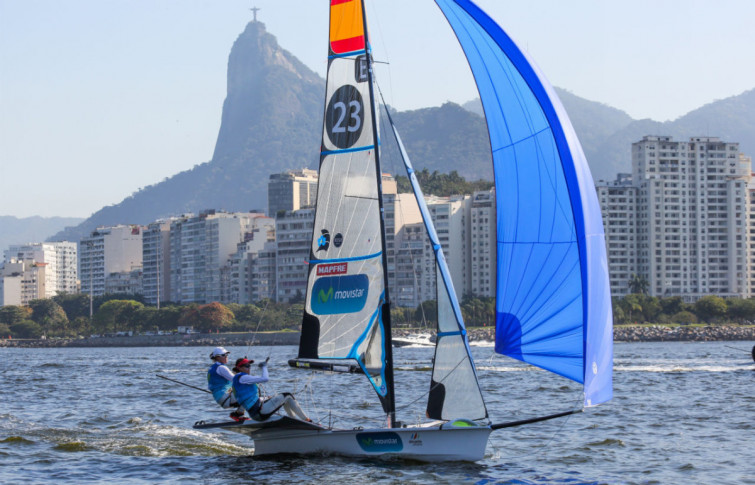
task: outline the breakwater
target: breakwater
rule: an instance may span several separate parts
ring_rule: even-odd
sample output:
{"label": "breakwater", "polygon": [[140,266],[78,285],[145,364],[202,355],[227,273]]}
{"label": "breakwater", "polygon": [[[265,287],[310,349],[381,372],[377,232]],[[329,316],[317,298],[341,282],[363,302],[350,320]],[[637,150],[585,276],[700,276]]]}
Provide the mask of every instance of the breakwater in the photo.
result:
{"label": "breakwater", "polygon": [[[233,333],[205,334],[178,334],[150,336],[144,335],[131,336],[65,339],[0,339],[0,347],[33,347],[37,348],[58,347],[133,347],[212,346],[285,345],[299,345],[299,333],[292,331],[282,332]],[[653,325],[638,325],[614,327],[614,342],[691,341],[755,341],[755,326],[721,325],[697,327]],[[487,328],[473,328],[468,330],[471,342],[494,341],[494,328]],[[399,329],[394,331],[394,336],[408,336],[416,331]]]}

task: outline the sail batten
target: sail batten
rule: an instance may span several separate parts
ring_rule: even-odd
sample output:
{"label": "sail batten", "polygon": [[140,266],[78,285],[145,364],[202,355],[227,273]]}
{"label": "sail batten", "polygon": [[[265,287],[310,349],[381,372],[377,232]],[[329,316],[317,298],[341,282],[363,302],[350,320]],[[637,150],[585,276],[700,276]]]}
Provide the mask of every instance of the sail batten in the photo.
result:
{"label": "sail batten", "polygon": [[583,152],[566,113],[551,86],[528,57],[499,26],[470,0],[435,0],[456,34],[472,70],[485,114],[492,153],[496,191],[497,231],[496,351],[582,383],[585,390],[585,406],[591,406],[609,400],[612,394],[612,322],[605,247],[601,217],[593,182]]}

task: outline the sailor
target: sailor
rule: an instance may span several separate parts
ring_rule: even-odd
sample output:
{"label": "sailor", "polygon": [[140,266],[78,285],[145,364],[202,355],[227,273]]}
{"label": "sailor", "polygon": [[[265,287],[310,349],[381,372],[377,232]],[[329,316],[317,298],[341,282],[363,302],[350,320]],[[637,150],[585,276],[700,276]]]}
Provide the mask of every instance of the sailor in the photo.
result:
{"label": "sailor", "polygon": [[230,352],[222,347],[217,347],[210,353],[210,357],[213,362],[207,373],[208,389],[212,394],[217,403],[223,408],[236,408],[229,416],[236,421],[243,421],[244,411],[234,397],[232,387],[233,375],[226,365]]}
{"label": "sailor", "polygon": [[239,371],[234,377],[232,386],[236,399],[247,411],[250,417],[256,421],[263,421],[267,419],[282,407],[289,416],[303,421],[312,422],[302,410],[291,393],[282,393],[264,401],[260,396],[259,384],[269,382],[269,375],[266,361],[258,364],[262,372],[261,376],[250,376],[250,368],[253,360],[244,359],[235,363]]}

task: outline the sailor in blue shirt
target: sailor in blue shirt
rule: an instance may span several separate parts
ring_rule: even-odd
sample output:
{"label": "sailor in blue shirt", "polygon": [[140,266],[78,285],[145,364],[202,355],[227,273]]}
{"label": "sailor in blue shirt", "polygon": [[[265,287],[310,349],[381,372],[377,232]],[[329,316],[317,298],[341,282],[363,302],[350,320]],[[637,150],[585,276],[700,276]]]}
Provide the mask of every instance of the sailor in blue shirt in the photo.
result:
{"label": "sailor in blue shirt", "polygon": [[217,347],[211,352],[210,357],[213,362],[207,373],[208,389],[212,394],[217,403],[224,408],[236,407],[237,409],[230,414],[231,418],[238,421],[242,419],[244,412],[235,398],[233,394],[232,385],[233,375],[226,365],[230,353],[224,347]]}
{"label": "sailor in blue shirt", "polygon": [[262,376],[250,376],[250,368],[253,360],[242,359],[236,363],[236,368],[240,371],[234,376],[232,386],[236,399],[241,406],[246,409],[252,419],[262,421],[267,419],[282,407],[289,416],[305,421],[312,422],[301,409],[291,393],[282,393],[266,400],[260,399],[260,390],[258,384],[269,382],[269,375],[266,361],[258,364],[262,371]]}

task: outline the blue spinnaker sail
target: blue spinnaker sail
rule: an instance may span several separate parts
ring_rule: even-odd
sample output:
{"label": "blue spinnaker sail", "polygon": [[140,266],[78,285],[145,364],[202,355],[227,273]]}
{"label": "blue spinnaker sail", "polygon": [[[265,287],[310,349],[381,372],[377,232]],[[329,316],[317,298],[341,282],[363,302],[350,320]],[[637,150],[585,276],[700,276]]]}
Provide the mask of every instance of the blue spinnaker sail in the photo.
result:
{"label": "blue spinnaker sail", "polygon": [[585,406],[597,405],[612,398],[612,315],[603,226],[595,188],[583,151],[564,109],[550,84],[512,39],[484,12],[469,0],[435,0],[455,32],[474,74],[486,117],[493,158],[497,206],[496,351],[585,384]]}

